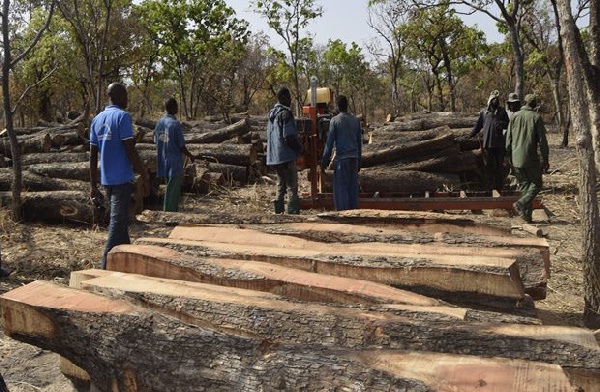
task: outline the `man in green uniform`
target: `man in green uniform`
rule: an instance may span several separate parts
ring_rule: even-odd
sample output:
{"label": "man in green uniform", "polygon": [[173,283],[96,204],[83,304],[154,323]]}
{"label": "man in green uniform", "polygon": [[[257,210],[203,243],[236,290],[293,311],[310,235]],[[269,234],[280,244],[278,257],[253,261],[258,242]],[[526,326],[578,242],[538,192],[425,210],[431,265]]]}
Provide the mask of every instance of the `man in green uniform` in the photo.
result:
{"label": "man in green uniform", "polygon": [[[549,149],[546,134],[546,130],[540,114],[535,110],[538,105],[538,98],[533,94],[527,94],[523,101],[524,105],[519,112],[515,113],[510,121],[506,137],[506,145],[507,155],[511,160],[515,175],[519,184],[519,189],[522,197],[512,205],[520,217],[528,223],[532,222],[532,207],[533,201],[542,188],[542,173],[547,171],[549,167]],[[541,162],[538,154],[538,147],[541,155]]]}

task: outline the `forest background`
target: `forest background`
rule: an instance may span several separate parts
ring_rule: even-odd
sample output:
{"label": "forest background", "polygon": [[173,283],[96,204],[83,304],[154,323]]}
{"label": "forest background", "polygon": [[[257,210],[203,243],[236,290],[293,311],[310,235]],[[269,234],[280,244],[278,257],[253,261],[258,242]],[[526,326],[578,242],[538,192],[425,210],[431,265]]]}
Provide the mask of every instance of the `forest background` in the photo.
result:
{"label": "forest background", "polygon": [[[10,82],[11,96],[22,98],[15,113],[16,125],[23,127],[46,121],[64,120],[69,112],[101,111],[106,102],[103,89],[112,81],[125,81],[130,89],[130,112],[139,117],[160,115],[165,97],[176,96],[182,104],[182,116],[187,119],[216,114],[226,117],[235,112],[267,113],[274,101],[274,93],[281,84],[293,88],[298,107],[305,104],[310,75],[316,75],[321,86],[328,86],[350,98],[353,111],[375,121],[390,113],[399,114],[424,110],[477,112],[484,105],[491,90],[499,89],[504,97],[510,92],[535,92],[541,97],[548,120],[563,125],[568,109],[555,12],[547,1],[508,2],[471,3],[460,10],[481,14],[480,20],[496,25],[506,38],[504,42],[488,43],[483,31],[466,25],[451,1],[431,4],[406,1],[371,1],[364,11],[373,37],[372,42],[347,44],[338,39],[317,45],[309,27],[317,22],[324,10],[318,1],[256,1],[248,3],[267,23],[271,30],[255,32],[222,0],[170,1],[59,1],[48,29],[27,57],[13,68]],[[45,23],[50,7],[49,2],[13,1],[9,17],[12,51],[23,52]],[[582,3],[573,14],[584,17],[587,3]],[[510,32],[516,28],[518,45],[513,44]]]}

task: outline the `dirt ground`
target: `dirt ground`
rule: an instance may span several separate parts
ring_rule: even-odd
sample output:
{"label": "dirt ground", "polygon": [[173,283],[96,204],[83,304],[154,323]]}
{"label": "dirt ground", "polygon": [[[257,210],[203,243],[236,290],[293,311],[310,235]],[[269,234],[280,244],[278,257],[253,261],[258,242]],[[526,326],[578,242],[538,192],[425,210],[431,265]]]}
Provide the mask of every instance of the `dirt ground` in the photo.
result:
{"label": "dirt ground", "polygon": [[[552,271],[546,300],[535,303],[544,324],[582,327],[583,294],[580,249],[580,223],[577,193],[578,165],[574,147],[558,148],[560,136],[550,133],[551,152],[550,159],[551,171],[544,178],[543,202],[550,214],[550,223],[539,223],[550,245]],[[105,228],[78,226],[48,226],[37,224],[17,224],[8,219],[6,211],[0,211],[0,231],[3,263],[15,272],[9,278],[0,280],[0,294],[35,280],[50,280],[67,285],[70,271],[98,267],[106,233]],[[50,392],[67,392],[75,390],[71,383],[58,371],[58,355],[17,341],[5,336],[0,332],[0,370],[11,392],[45,391]],[[183,210],[197,213],[223,211],[236,215],[252,212],[270,213],[274,189],[272,185],[265,184],[222,193],[217,197],[207,198],[184,197]],[[169,228],[137,222],[131,225],[131,239],[143,236],[161,236],[169,232]],[[467,214],[470,219],[505,226],[520,224],[518,217],[496,216],[487,212],[481,215]],[[515,229],[514,235],[531,236]]]}

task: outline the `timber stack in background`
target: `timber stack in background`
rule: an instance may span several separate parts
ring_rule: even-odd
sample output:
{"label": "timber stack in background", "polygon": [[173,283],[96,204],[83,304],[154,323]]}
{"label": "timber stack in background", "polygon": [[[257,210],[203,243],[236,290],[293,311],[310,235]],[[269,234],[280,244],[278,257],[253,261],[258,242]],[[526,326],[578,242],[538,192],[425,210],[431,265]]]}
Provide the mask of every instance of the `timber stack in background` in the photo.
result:
{"label": "timber stack in background", "polygon": [[546,239],[511,236],[510,231],[448,214],[371,210],[357,210],[314,215],[262,216],[260,224],[240,220],[238,224],[221,224],[220,212],[204,215],[143,211],[140,221],[178,224],[164,237],[139,237],[133,244],[117,246],[108,255],[107,270],[73,271],[69,287],[51,282],[36,281],[1,295],[0,300],[6,336],[61,354],[61,371],[74,381],[93,384],[98,391],[296,391],[300,390],[431,391],[592,391],[600,389],[600,348],[592,330],[543,325],[537,317],[534,300],[545,298],[550,254]]}
{"label": "timber stack in background", "polygon": [[[381,126],[365,125],[364,130],[365,141],[360,178],[362,193],[417,193],[457,190],[461,189],[478,190],[481,186],[482,163],[478,139],[466,139],[476,118],[476,114],[456,113],[423,113],[409,115]],[[44,123],[36,127],[15,129],[21,147],[23,167],[23,194],[25,219],[54,223],[70,222],[101,223],[106,220],[105,210],[94,209],[88,199],[89,128],[82,116],[67,124],[54,124]],[[222,187],[235,187],[262,182],[268,171],[265,165],[267,116],[251,116],[243,114],[229,116],[230,124],[212,119],[182,122],[188,149],[194,154],[201,154],[202,158],[186,165],[182,191],[197,194],[207,194]],[[154,179],[156,171],[156,154],[153,138],[154,120],[134,119],[136,145],[140,156]],[[10,146],[5,131],[0,140],[0,190],[4,206],[10,202],[12,178]],[[152,195],[144,199],[138,186],[133,195],[136,214],[151,204],[158,205],[159,183],[155,178]],[[46,209],[50,204],[61,208]]]}

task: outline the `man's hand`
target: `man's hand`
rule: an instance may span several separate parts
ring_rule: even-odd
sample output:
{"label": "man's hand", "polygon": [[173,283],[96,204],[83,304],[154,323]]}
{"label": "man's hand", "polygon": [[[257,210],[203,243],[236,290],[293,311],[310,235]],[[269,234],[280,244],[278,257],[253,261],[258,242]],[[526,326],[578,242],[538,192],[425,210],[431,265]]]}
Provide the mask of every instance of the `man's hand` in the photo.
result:
{"label": "man's hand", "polygon": [[543,173],[547,173],[549,169],[549,164],[547,160],[542,160],[541,169]]}
{"label": "man's hand", "polygon": [[103,197],[103,195],[97,186],[92,186],[90,190],[90,199],[94,200],[94,199],[98,198],[102,199]]}

